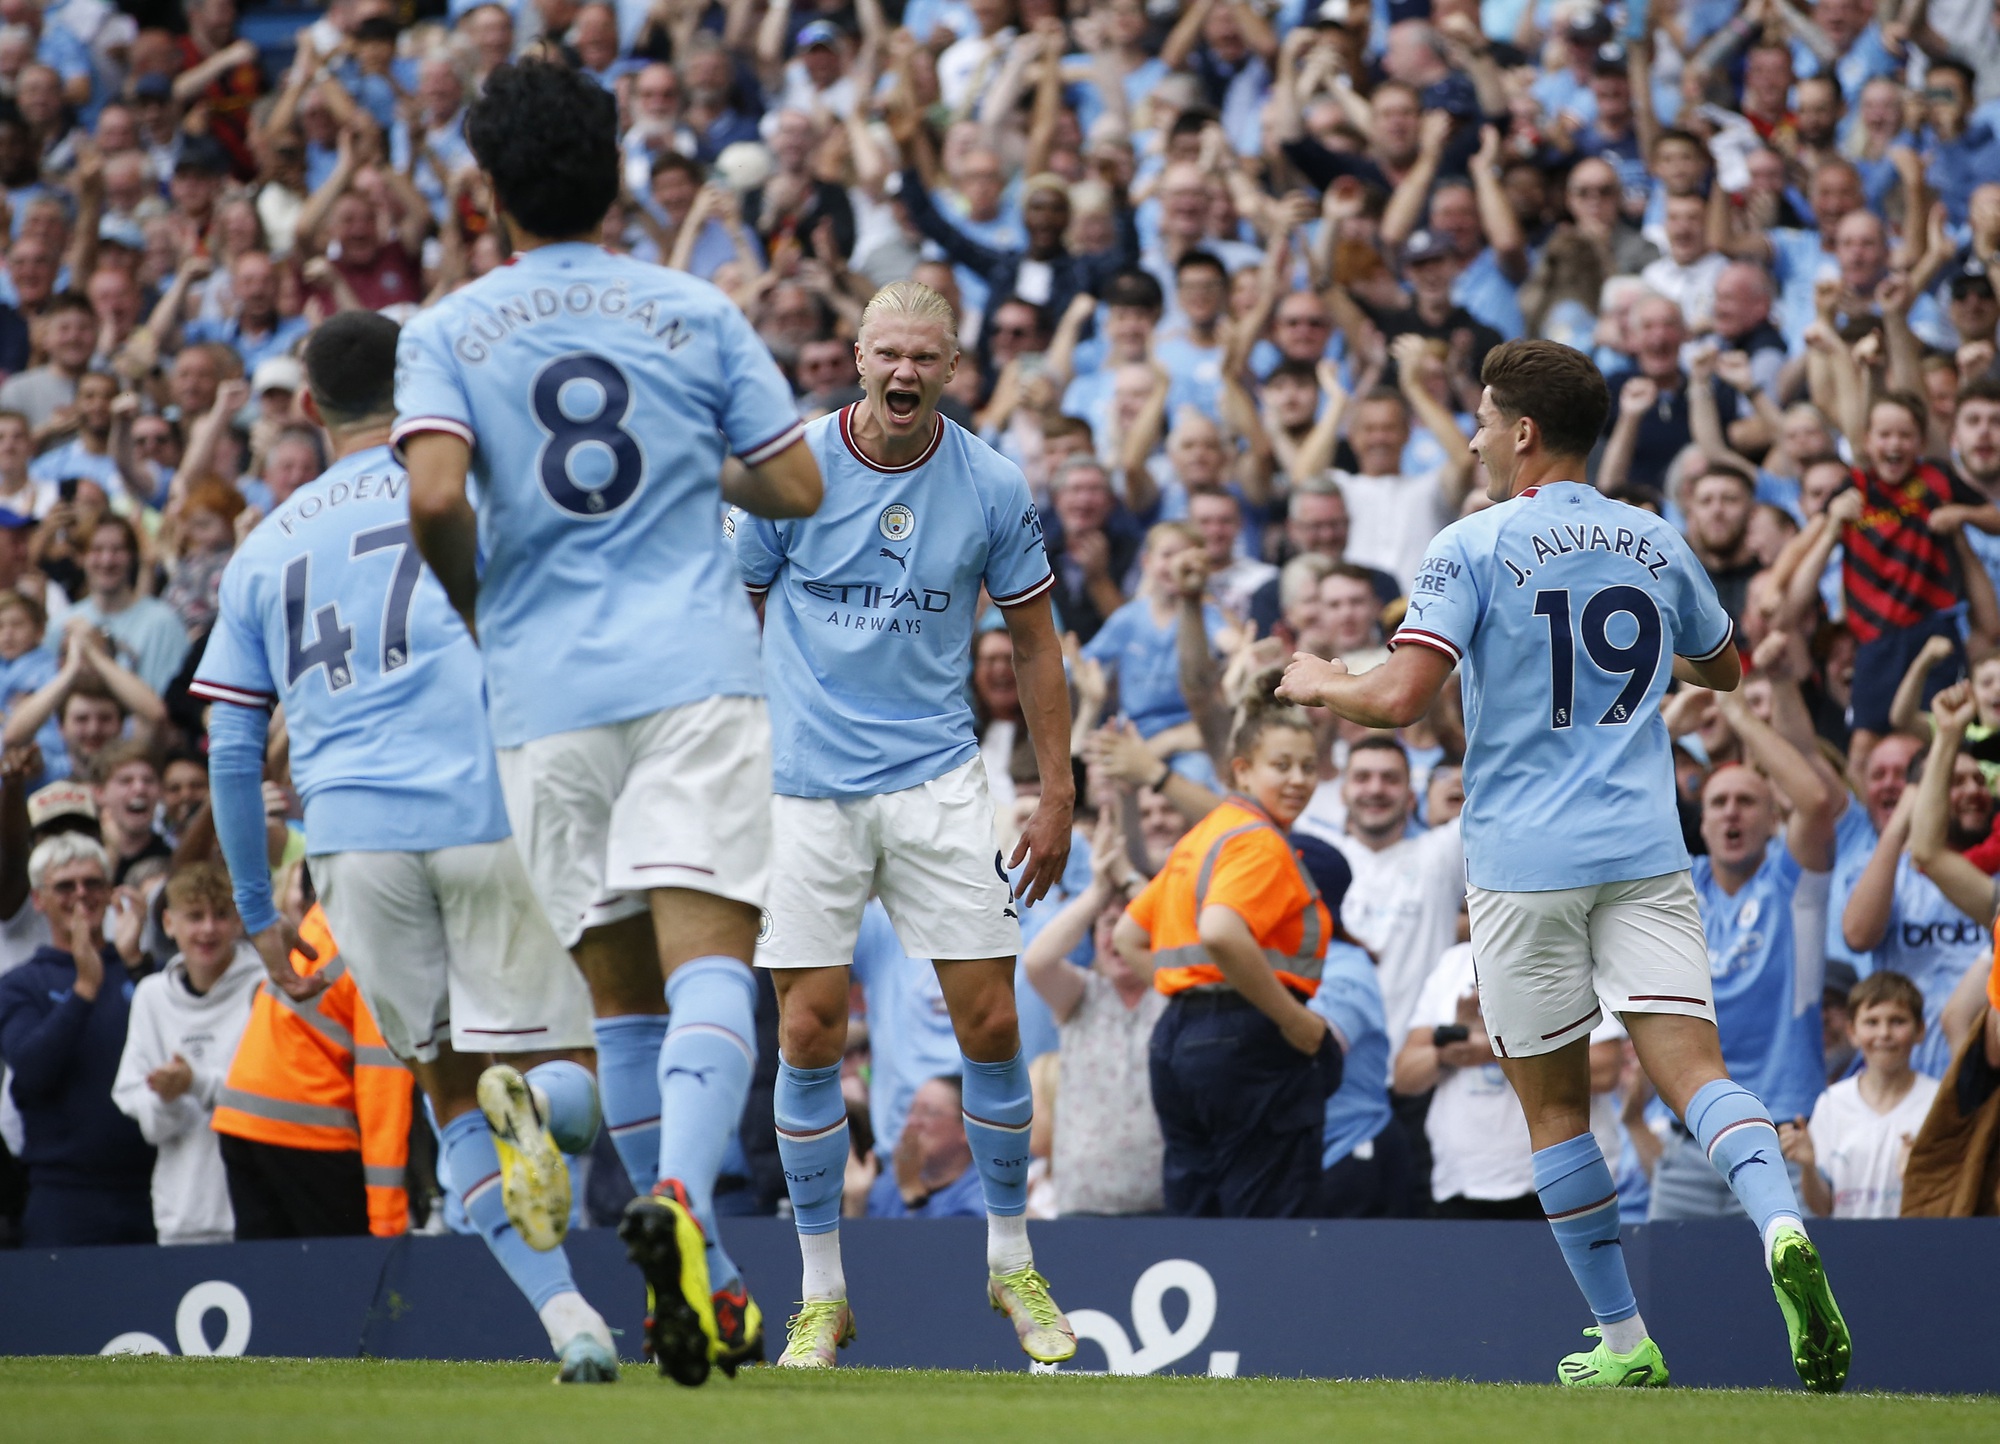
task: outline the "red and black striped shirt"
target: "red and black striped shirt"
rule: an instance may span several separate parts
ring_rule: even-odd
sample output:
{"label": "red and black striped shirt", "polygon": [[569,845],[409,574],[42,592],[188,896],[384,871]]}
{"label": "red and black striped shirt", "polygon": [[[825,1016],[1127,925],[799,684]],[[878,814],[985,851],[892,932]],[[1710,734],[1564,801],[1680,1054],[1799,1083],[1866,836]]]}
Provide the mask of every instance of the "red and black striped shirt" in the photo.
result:
{"label": "red and black striped shirt", "polygon": [[1844,587],[1848,625],[1860,642],[1872,641],[1884,633],[1916,626],[1962,600],[1962,584],[1950,536],[1933,535],[1928,523],[1933,510],[1950,503],[1978,505],[1983,501],[1950,473],[1926,461],[1901,483],[1889,485],[1857,467],[1851,474],[1865,501],[1860,521],[1843,529]]}

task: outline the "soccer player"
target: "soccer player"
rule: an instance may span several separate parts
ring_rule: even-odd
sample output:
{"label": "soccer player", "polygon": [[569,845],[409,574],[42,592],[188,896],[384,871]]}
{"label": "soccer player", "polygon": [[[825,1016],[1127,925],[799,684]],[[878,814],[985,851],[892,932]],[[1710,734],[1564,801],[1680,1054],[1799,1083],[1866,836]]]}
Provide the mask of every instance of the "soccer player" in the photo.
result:
{"label": "soccer player", "polygon": [[1839,1390],[1849,1370],[1850,1339],[1802,1220],[1769,1111],[1727,1075],[1717,1031],[1707,949],[1676,813],[1670,744],[1658,707],[1671,678],[1731,691],[1741,679],[1732,627],[1695,555],[1674,528],[1648,513],[1607,499],[1580,478],[1611,401],[1602,377],[1584,354],[1550,341],[1498,346],[1484,364],[1475,440],[1495,506],[1444,528],[1428,548],[1389,662],[1363,675],[1300,652],[1287,669],[1279,694],[1374,728],[1407,726],[1427,711],[1455,664],[1463,668],[1467,730],[1464,825],[1471,923],[1488,1034],[1530,1125],[1537,1192],[1573,1274],[1598,1321],[1598,1344],[1563,1360],[1557,1376],[1566,1386],[1664,1385],[1668,1372],[1639,1315],[1620,1248],[1617,1198],[1608,1167],[1589,1131],[1588,1035],[1608,1006],[1621,1015],[1644,1069],[1758,1227],[1799,1376],[1811,1390]]}
{"label": "soccer player", "polygon": [[[761,1317],[718,1239],[711,1196],[721,1160],[740,1123],[755,1057],[753,954],[770,865],[770,740],[755,614],[736,577],[721,528],[725,499],[763,516],[809,516],[820,500],[820,476],[783,377],[740,310],[706,281],[606,252],[595,239],[619,185],[615,100],[585,75],[531,61],[493,71],[465,127],[515,249],[512,261],[417,316],[404,331],[397,359],[397,443],[409,465],[411,522],[420,548],[480,644],[506,808],[536,894],[591,984],[604,1114],[629,1175],[647,1194],[629,1204],[619,1230],[649,1286],[647,1346],[663,1373],[690,1387],[762,1353]],[[744,464],[725,478],[725,447]]]}
{"label": "soccer player", "polygon": [[[1014,975],[1021,937],[1016,901],[1035,902],[1062,876],[1070,845],[1074,785],[1067,753],[1068,695],[1048,594],[1053,581],[1037,514],[1020,470],[936,410],[959,359],[956,318],[943,297],[917,282],[894,282],[867,304],[855,350],[865,398],[806,429],[827,486],[819,514],[803,521],[734,520],[736,552],[744,582],[765,600],[764,644],[775,740],[775,869],[787,885],[773,895],[758,964],[777,969],[781,1055],[775,1103],[778,1140],[804,1256],[803,1307],[791,1320],[780,1367],[827,1368],[854,1330],[840,1257],[838,1226],[849,1135],[839,1077],[848,1020],[849,964],[869,894],[878,894],[907,953],[932,959],[962,1054],[964,1122],[981,1177],[988,1219],[988,1300],[1011,1320],[1024,1352],[1041,1363],[1071,1358],[1076,1339],[1033,1264],[1025,1217],[1032,1103],[1015,1010]],[[1001,610],[1013,642],[1022,711],[1037,757],[1043,791],[1009,865],[1026,865],[1010,890],[965,688],[982,586]]]}
{"label": "soccer player", "polygon": [[[273,905],[261,792],[269,710],[281,705],[288,726],[293,780],[304,798],[310,867],[333,934],[390,1050],[417,1075],[442,1133],[444,1169],[489,1248],[541,1315],[568,1382],[614,1381],[617,1355],[605,1323],[578,1291],[559,1243],[570,1212],[568,1177],[557,1148],[584,1153],[598,1130],[587,989],[536,904],[510,835],[481,696],[479,653],[414,548],[407,513],[407,477],[388,452],[397,325],[371,312],[346,312],[317,328],[306,348],[307,408],[331,435],[337,460],[257,528],[229,564],[220,589],[219,614],[191,691],[214,702],[210,729],[213,808],[240,915],[274,983],[311,1022],[311,998],[330,978],[301,978],[289,961],[300,941]],[[495,1049],[557,1055],[522,1073],[486,1058]]]}

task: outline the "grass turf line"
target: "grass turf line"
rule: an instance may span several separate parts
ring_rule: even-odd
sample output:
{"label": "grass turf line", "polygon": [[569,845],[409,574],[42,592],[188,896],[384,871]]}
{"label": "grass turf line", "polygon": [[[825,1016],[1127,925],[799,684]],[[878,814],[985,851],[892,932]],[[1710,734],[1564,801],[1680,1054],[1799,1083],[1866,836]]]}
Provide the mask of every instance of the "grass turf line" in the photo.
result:
{"label": "grass turf line", "polygon": [[0,1441],[94,1444],[100,1441],[327,1444],[502,1444],[688,1437],[795,1444],[802,1438],[851,1439],[873,1444],[974,1439],[1090,1440],[1094,1444],[1158,1444],[1172,1440],[1310,1441],[1421,1437],[1429,1444],[1579,1444],[1810,1439],[1816,1444],[1901,1439],[1993,1440],[1993,1401],[1862,1394],[1829,1398],[1782,1392],[1670,1390],[1618,1393],[1475,1384],[1180,1378],[1094,1378],[845,1369],[808,1376],[759,1368],[688,1391],[632,1365],[617,1386],[555,1388],[552,1365],[392,1361],[124,1357],[0,1359]]}

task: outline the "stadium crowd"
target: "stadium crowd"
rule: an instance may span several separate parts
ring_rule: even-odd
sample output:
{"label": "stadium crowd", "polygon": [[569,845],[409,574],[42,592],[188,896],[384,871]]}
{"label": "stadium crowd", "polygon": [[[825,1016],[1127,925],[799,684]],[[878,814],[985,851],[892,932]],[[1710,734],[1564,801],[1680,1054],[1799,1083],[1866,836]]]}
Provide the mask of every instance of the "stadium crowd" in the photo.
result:
{"label": "stadium crowd", "polygon": [[[1223,800],[1230,715],[1295,649],[1375,666],[1397,624],[1422,625],[1426,543],[1486,499],[1468,443],[1483,356],[1505,338],[1548,337],[1593,355],[1615,403],[1590,481],[1680,524],[1735,622],[1751,679],[1735,694],[1681,686],[1667,705],[1681,803],[1730,1071],[1773,1107],[1806,1204],[1821,1216],[1991,1213],[2000,1053],[1992,963],[2000,802],[2000,28],[1979,0],[1628,4],[1552,0],[1072,0],[626,0],[404,5],[348,0],[300,11],[289,55],[240,38],[234,1],[0,0],[0,177],[8,226],[0,297],[0,1021],[0,1242],[171,1242],[451,1226],[429,1129],[349,982],[302,1008],[273,992],[239,930],[206,805],[205,709],[187,693],[235,545],[325,465],[325,439],[302,410],[298,347],[319,320],[362,307],[400,319],[508,260],[461,123],[488,70],[528,50],[558,54],[618,96],[626,179],[603,244],[713,281],[748,314],[813,418],[859,398],[852,339],[876,287],[915,277],[953,301],[966,347],[945,410],[1022,467],[1041,513],[1072,681],[1079,835],[1062,889],[1026,914],[1018,998],[1036,1089],[1034,1217],[1165,1210],[1151,1043],[1166,997],[1112,942],[1117,917],[1183,834]],[[1348,1045],[1342,1084],[1310,1129],[1323,1153],[1314,1185],[1226,1190],[1207,1212],[1540,1219],[1526,1130],[1480,1020],[1458,824],[1465,719],[1452,689],[1418,725],[1371,734],[1315,712],[1320,783],[1292,838],[1339,923],[1314,1005]],[[936,978],[871,904],[855,958],[848,1214],[922,1218],[983,1212],[956,1096],[958,1051]],[[1651,1098],[1614,1019],[1593,1035],[1594,1123],[1629,1217],[1714,1217],[1736,1209],[1685,1131]],[[967,681],[1005,837],[1040,788],[999,612],[978,633]],[[780,1208],[767,1046],[722,1209]],[[314,897],[279,731],[265,797],[286,915],[307,927]],[[578,1209],[604,1223],[629,1196],[615,1154],[599,1146]],[[1607,672],[1633,656],[1602,623],[1584,645]],[[1549,551],[1621,543],[1552,530]]]}

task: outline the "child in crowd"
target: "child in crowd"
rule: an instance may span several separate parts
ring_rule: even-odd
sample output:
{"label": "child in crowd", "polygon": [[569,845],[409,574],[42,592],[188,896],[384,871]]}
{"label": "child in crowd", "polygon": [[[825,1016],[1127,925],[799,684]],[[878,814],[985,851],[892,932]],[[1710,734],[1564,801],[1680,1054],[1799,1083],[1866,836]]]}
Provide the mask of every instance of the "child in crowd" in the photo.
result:
{"label": "child in crowd", "polygon": [[1831,1086],[1818,1099],[1809,1122],[1801,1118],[1780,1128],[1785,1157],[1802,1168],[1800,1198],[1817,1215],[1841,1218],[1899,1218],[1904,1168],[1913,1141],[1938,1092],[1938,1080],[1912,1070],[1910,1056],[1925,1030],[1923,999],[1914,982],[1898,973],[1883,970],[1860,980],[1849,994],[1850,1034],[1865,1063],[1862,1071]]}
{"label": "child in crowd", "polygon": [[[1968,727],[1960,751],[1977,761],[1990,789],[2000,783],[2000,653],[1992,653],[1973,663],[1970,675],[1978,719]],[[1931,671],[1951,658],[1954,650],[1950,640],[1937,636],[1928,640],[1906,671],[1891,708],[1891,727],[1928,740],[1932,730],[1928,713],[1920,709]]]}
{"label": "child in crowd", "polygon": [[[0,713],[10,713],[17,703],[52,682],[62,667],[55,649],[43,645],[46,629],[46,614],[38,602],[10,588],[0,590]],[[66,757],[56,716],[51,713],[34,738],[43,755],[46,776],[62,776],[66,768]]]}
{"label": "child in crowd", "polygon": [[219,864],[204,862],[182,868],[166,882],[165,928],[181,949],[162,972],[141,979],[134,994],[126,1043],[113,1087],[113,1101],[159,1150],[151,1181],[154,1221],[161,1244],[228,1242],[235,1234],[225,1167],[209,1119],[250,1016],[255,990],[264,976],[262,962],[241,934],[228,876]]}

